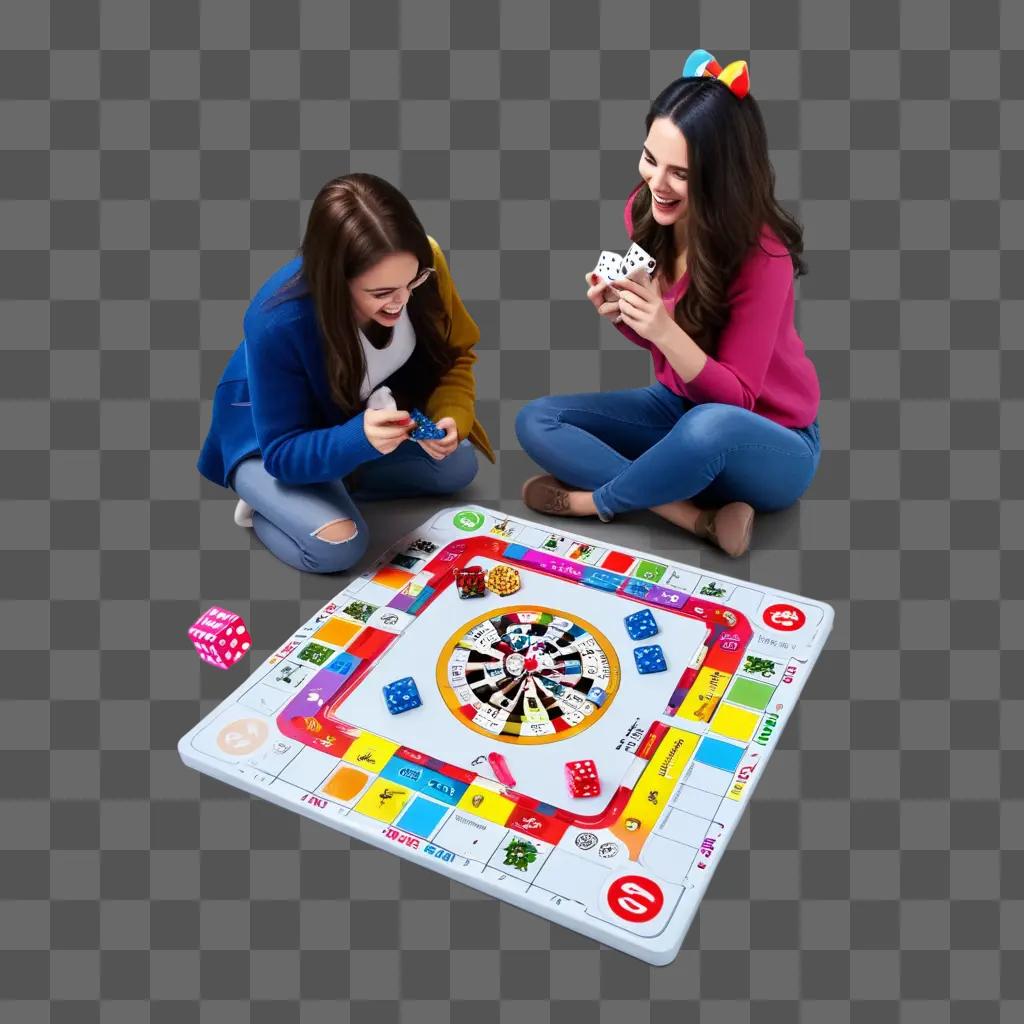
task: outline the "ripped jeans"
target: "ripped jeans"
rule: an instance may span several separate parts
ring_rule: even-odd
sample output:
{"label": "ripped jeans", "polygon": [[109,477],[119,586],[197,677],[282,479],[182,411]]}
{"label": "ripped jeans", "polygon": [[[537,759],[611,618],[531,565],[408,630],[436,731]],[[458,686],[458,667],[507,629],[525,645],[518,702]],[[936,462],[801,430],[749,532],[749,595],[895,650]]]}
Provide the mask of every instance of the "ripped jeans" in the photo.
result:
{"label": "ripped jeans", "polygon": [[745,501],[761,512],[782,509],[796,502],[812,481],[821,454],[817,420],[805,428],[788,428],[741,407],[717,403],[693,404],[657,382],[649,387],[624,391],[546,396],[526,404],[517,415],[516,433],[524,451],[542,468],[570,487],[592,491],[599,518],[608,522],[617,514],[688,498],[706,507],[718,507],[732,501]]}
{"label": "ripped jeans", "polygon": [[[453,493],[469,485],[478,469],[475,451],[469,441],[463,441],[450,456],[437,462],[416,443],[408,440],[392,452],[360,466],[343,480],[296,486],[283,484],[268,473],[259,455],[246,458],[234,469],[230,483],[237,494],[253,508],[253,530],[269,551],[291,567],[307,572],[330,573],[345,571],[357,564],[366,552],[370,533],[356,502]],[[317,535],[326,527],[347,520],[354,524],[355,530],[347,540],[326,540]]]}

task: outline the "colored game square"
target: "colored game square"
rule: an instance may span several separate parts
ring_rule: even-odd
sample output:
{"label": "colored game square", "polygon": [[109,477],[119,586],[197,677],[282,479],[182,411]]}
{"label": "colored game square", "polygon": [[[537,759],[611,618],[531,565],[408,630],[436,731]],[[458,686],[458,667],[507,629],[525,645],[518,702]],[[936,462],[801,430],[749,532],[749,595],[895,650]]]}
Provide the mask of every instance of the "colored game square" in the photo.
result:
{"label": "colored game square", "polygon": [[635,561],[634,557],[618,551],[612,551],[606,556],[601,564],[601,567],[614,572],[626,572]]}
{"label": "colored game square", "polygon": [[740,704],[762,711],[766,708],[772,697],[775,687],[769,684],[737,676],[726,695],[727,699],[735,703]]}
{"label": "colored game square", "polygon": [[327,795],[345,801],[352,799],[361,791],[367,780],[367,774],[357,769],[346,766],[342,766],[337,769],[323,786],[323,792]]}
{"label": "colored game square", "polygon": [[383,566],[376,573],[373,578],[373,582],[395,590],[400,590],[413,578],[413,574],[407,572],[394,566]]}
{"label": "colored game square", "polygon": [[433,588],[425,585],[420,591],[408,610],[408,614],[414,615],[418,614],[421,609],[430,599],[435,592]]}
{"label": "colored game square", "polygon": [[450,809],[434,801],[418,796],[406,809],[396,824],[405,831],[424,838],[429,838]]}
{"label": "colored game square", "polygon": [[322,644],[313,642],[308,642],[296,655],[297,659],[319,666],[324,665],[331,657],[335,653],[333,649]]}
{"label": "colored game square", "polygon": [[360,624],[333,617],[319,628],[313,635],[315,639],[341,647],[345,646],[358,632],[362,628]]}
{"label": "colored game square", "polygon": [[353,742],[343,756],[343,760],[379,773],[398,748],[398,744],[369,732],[363,732]]}
{"label": "colored game square", "polygon": [[734,772],[743,754],[743,748],[705,735],[694,755],[694,760],[703,764],[726,771],[730,773]]}
{"label": "colored game square", "polygon": [[728,737],[743,741],[749,741],[756,730],[761,717],[754,712],[729,704],[721,703],[713,717],[710,726],[712,731]]}
{"label": "colored game square", "polygon": [[617,591],[624,581],[625,577],[611,572],[605,569],[599,569],[589,566],[585,566],[582,571],[581,581],[586,585],[613,593]]}
{"label": "colored game square", "polygon": [[398,610],[408,612],[409,609],[415,602],[417,598],[403,591],[394,596],[388,604],[388,607]]}
{"label": "colored game square", "polygon": [[509,544],[505,549],[504,554],[506,558],[518,560],[522,560],[530,549],[520,544]]}
{"label": "colored game square", "polygon": [[457,806],[460,810],[500,825],[505,825],[511,814],[515,811],[517,804],[490,790],[476,785],[470,785],[460,800]]}
{"label": "colored game square", "polygon": [[372,627],[365,627],[348,648],[349,653],[365,660],[371,660],[377,657],[395,638],[395,634]]}
{"label": "colored game square", "polygon": [[634,571],[634,575],[641,579],[653,582],[659,582],[668,568],[664,565],[645,560],[641,560],[637,565]]}
{"label": "colored game square", "polygon": [[326,670],[336,673],[344,679],[351,675],[360,663],[360,659],[354,657],[349,653],[344,651],[339,654],[325,666]]}
{"label": "colored game square", "polygon": [[652,584],[648,582],[631,577],[627,579],[623,587],[622,592],[627,595],[638,598],[647,598],[652,589]]}
{"label": "colored game square", "polygon": [[369,817],[389,824],[393,822],[412,795],[410,790],[387,780],[378,779],[370,787],[365,794],[355,806],[355,811]]}

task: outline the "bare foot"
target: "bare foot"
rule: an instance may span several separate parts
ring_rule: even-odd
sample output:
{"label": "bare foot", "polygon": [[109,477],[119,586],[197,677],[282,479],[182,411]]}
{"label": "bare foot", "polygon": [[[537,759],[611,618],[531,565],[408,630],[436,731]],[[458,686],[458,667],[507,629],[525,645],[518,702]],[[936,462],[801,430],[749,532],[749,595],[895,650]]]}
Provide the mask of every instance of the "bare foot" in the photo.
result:
{"label": "bare foot", "polygon": [[690,501],[677,501],[651,508],[654,512],[671,522],[703,538],[710,540],[732,557],[739,557],[749,549],[755,510],[748,504],[741,502],[730,503],[717,510],[701,510]]}
{"label": "bare foot", "polygon": [[522,490],[522,499],[529,508],[542,514],[579,517],[597,514],[591,492],[570,489],[548,473],[530,478],[524,484]]}

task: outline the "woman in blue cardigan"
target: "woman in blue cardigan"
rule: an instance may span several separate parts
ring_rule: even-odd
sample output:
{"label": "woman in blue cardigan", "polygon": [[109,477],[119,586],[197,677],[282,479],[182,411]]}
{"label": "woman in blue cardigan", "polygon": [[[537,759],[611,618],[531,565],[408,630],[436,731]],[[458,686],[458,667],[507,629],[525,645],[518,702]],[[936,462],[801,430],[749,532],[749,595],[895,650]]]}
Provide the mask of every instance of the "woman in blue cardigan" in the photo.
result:
{"label": "woman in blue cardigan", "polygon": [[[478,471],[474,446],[494,462],[494,451],[475,415],[474,351],[480,333],[457,295],[441,248],[426,233],[407,199],[391,184],[370,174],[350,174],[327,183],[313,202],[299,256],[275,272],[253,297],[244,318],[244,338],[230,359],[215,393],[211,426],[198,461],[198,471],[216,484],[233,488],[240,497],[235,522],[252,527],[266,547],[285,563],[303,571],[332,572],[351,568],[367,550],[368,530],[355,501],[455,492],[468,485]],[[442,439],[413,441],[409,436],[415,425],[408,411],[420,407],[446,433]],[[399,407],[367,408],[367,397],[387,385]]]}

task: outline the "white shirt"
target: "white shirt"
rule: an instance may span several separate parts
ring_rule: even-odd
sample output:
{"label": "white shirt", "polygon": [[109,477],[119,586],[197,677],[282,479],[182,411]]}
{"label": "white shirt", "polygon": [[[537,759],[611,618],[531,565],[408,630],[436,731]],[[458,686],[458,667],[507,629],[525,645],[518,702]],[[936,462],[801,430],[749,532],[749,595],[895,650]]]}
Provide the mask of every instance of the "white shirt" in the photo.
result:
{"label": "white shirt", "polygon": [[415,349],[416,339],[406,306],[393,329],[391,338],[387,346],[382,349],[375,348],[360,328],[358,334],[366,364],[366,371],[360,389],[360,398],[364,402],[373,390],[408,361]]}

